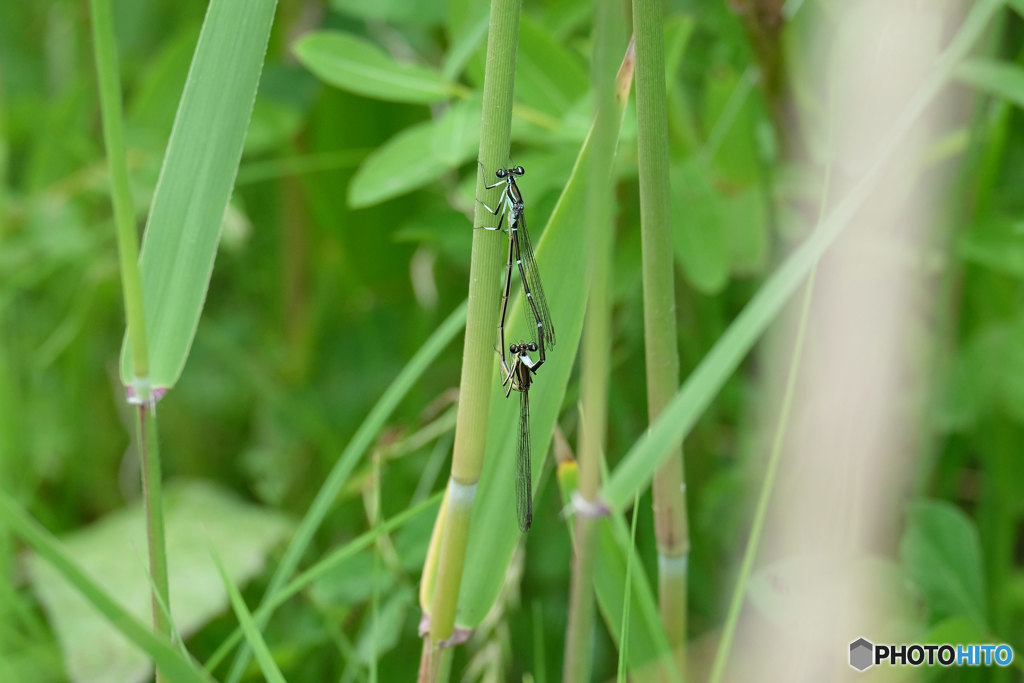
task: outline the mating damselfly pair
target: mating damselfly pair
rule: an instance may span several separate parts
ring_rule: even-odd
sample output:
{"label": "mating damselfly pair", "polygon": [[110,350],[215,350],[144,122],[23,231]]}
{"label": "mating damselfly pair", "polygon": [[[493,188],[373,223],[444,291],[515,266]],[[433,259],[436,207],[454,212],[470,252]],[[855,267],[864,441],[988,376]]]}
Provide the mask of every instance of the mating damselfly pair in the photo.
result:
{"label": "mating damselfly pair", "polygon": [[[521,531],[526,532],[532,524],[532,472],[529,423],[529,392],[535,375],[547,359],[547,349],[555,347],[555,333],[526,224],[524,200],[515,179],[526,173],[522,166],[498,169],[495,174],[499,182],[483,187],[489,190],[503,185],[502,194],[496,209],[483,204],[487,210],[499,218],[497,227],[483,226],[485,230],[501,231],[503,222],[507,220],[508,248],[498,328],[498,350],[501,360],[503,385],[506,389],[506,399],[514,389],[520,395],[520,419],[515,474],[516,486],[517,518]],[[530,340],[513,343],[506,348],[505,339],[508,305],[512,285],[513,271],[518,269],[531,325]],[[536,360],[532,357],[532,353],[538,354]]]}

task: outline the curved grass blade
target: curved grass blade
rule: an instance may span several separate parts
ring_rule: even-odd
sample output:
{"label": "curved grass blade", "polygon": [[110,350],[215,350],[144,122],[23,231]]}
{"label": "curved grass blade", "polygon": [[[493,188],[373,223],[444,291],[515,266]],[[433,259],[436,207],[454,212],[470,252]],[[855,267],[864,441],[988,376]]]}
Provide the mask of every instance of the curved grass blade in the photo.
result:
{"label": "curved grass blade", "polygon": [[[212,0],[203,24],[158,181],[141,250],[140,265],[150,359],[150,380],[154,388],[169,388],[177,381],[187,358],[203,306],[215,258],[224,215],[236,175],[251,114],[274,15],[275,0]],[[133,382],[131,354],[126,338],[121,355],[121,380],[126,386]]]}
{"label": "curved grass blade", "polygon": [[[435,507],[443,498],[443,490],[422,501],[417,505],[402,512],[361,535],[343,546],[338,548],[296,577],[280,590],[265,599],[255,613],[254,618],[258,620],[268,619],[276,608],[350,557],[369,547],[381,536],[401,527],[411,519]],[[242,640],[243,633],[240,625],[218,648],[205,664],[206,671],[211,671],[217,667],[231,650]]]}
{"label": "curved grass blade", "polygon": [[285,683],[285,678],[278,667],[250,613],[235,583],[230,579],[213,547],[210,551],[229,596],[231,604],[246,639],[256,658],[265,679],[271,683]]}
{"label": "curved grass blade", "polygon": [[[300,560],[352,470],[370,446],[399,402],[440,353],[464,326],[466,318],[466,302],[456,308],[419,350],[383,394],[358,429],[328,475],[296,530],[294,535],[270,581],[255,618],[258,625],[263,626],[269,617],[269,611],[264,612],[264,605],[272,604],[298,566]],[[248,660],[248,650],[242,650],[236,659],[228,680],[238,680]]]}

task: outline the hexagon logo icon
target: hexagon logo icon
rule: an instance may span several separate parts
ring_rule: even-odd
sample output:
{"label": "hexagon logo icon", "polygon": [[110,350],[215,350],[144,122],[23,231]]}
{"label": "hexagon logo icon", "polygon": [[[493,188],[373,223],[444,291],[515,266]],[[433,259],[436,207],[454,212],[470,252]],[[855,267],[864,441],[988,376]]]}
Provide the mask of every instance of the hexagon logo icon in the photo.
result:
{"label": "hexagon logo icon", "polygon": [[849,650],[849,662],[850,666],[859,671],[863,671],[873,665],[873,644],[862,637],[850,643]]}

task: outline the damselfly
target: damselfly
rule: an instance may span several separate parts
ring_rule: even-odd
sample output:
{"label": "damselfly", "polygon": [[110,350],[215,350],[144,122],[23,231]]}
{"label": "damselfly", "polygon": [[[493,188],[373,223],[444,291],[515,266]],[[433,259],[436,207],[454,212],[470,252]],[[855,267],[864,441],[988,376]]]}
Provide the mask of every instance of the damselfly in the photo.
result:
{"label": "damselfly", "polygon": [[[524,175],[525,171],[522,166],[496,170],[497,183],[484,187],[488,189],[504,185],[501,201],[495,209],[483,204],[489,211],[500,218],[497,227],[483,227],[487,230],[501,230],[506,213],[508,218],[509,245],[498,329],[499,335],[499,352],[505,380],[509,378],[512,371],[505,358],[505,332],[508,302],[510,294],[513,267],[518,267],[530,316],[536,333],[532,333],[539,355],[538,360],[530,366],[534,374],[546,360],[546,348],[555,346],[555,333],[527,228],[523,198],[515,178]],[[515,355],[510,346],[509,351],[514,364]]]}
{"label": "damselfly", "polygon": [[529,420],[529,392],[538,364],[530,358],[529,353],[538,351],[538,345],[533,342],[510,345],[509,350],[513,358],[509,371],[502,385],[507,385],[506,398],[515,390],[520,393],[520,415],[517,453],[515,470],[517,518],[521,532],[528,531],[532,523],[532,473]]}

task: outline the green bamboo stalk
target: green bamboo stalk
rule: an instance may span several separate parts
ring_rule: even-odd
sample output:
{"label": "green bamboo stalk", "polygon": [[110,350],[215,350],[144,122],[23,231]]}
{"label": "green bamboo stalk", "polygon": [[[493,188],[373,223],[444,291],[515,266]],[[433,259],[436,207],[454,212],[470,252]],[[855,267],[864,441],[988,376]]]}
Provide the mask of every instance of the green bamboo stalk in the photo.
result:
{"label": "green bamboo stalk", "polygon": [[[429,682],[438,679],[442,657],[436,657],[439,647],[452,637],[459,591],[464,565],[475,493],[483,462],[490,399],[494,392],[494,341],[498,320],[499,297],[494,277],[500,271],[505,242],[502,233],[476,229],[473,233],[466,333],[452,464],[445,516],[440,519],[441,539],[434,594],[431,606],[429,635],[424,641],[421,672]],[[491,7],[482,108],[480,151],[479,158],[486,172],[491,173],[508,161],[521,0],[493,0]],[[476,196],[493,205],[498,197],[498,191],[485,192],[486,174],[478,173]],[[479,228],[494,217],[477,203],[473,227]]]}
{"label": "green bamboo stalk", "polygon": [[[641,221],[645,356],[649,423],[654,423],[679,388],[679,365],[674,281],[665,80],[662,0],[634,0],[633,15],[637,55],[636,84],[638,157]],[[687,565],[689,546],[682,449],[680,444],[660,465],[652,483],[655,530],[659,560],[659,609],[662,622],[676,658],[679,671],[685,673],[687,594]]]}
{"label": "green bamboo stalk", "polygon": [[[595,95],[596,116],[591,139],[593,150],[588,171],[586,223],[589,227],[588,256],[589,293],[584,327],[581,372],[581,426],[579,447],[579,494],[586,505],[596,505],[600,485],[601,461],[605,448],[608,402],[608,370],[611,353],[611,280],[614,234],[612,219],[612,185],[610,172],[617,135],[615,118],[618,114],[614,99],[613,84],[618,49],[615,31],[617,3],[602,1],[595,5],[594,43],[591,74]],[[595,617],[593,585],[597,520],[585,513],[576,517],[576,553],[573,561],[563,675],[563,681],[583,683],[590,680],[592,657],[591,648]]]}
{"label": "green bamboo stalk", "polygon": [[[91,4],[95,62],[97,70],[103,127],[111,186],[111,192],[118,247],[127,329],[133,360],[132,401],[137,407],[135,426],[141,462],[142,489],[146,513],[149,563],[153,586],[152,605],[154,627],[157,633],[170,639],[172,634],[171,620],[160,604],[170,606],[166,547],[163,514],[161,471],[155,403],[150,384],[148,352],[140,275],[138,266],[139,252],[128,176],[122,127],[122,108],[118,66],[110,0],[94,0]],[[158,669],[157,678],[162,681],[163,674]]]}
{"label": "green bamboo stalk", "polygon": [[146,513],[148,550],[151,576],[155,590],[152,596],[152,605],[154,624],[157,632],[170,638],[173,633],[170,614],[169,587],[163,506],[158,427],[154,404],[144,403],[139,405],[136,415],[137,440],[140,451],[143,495]]}

